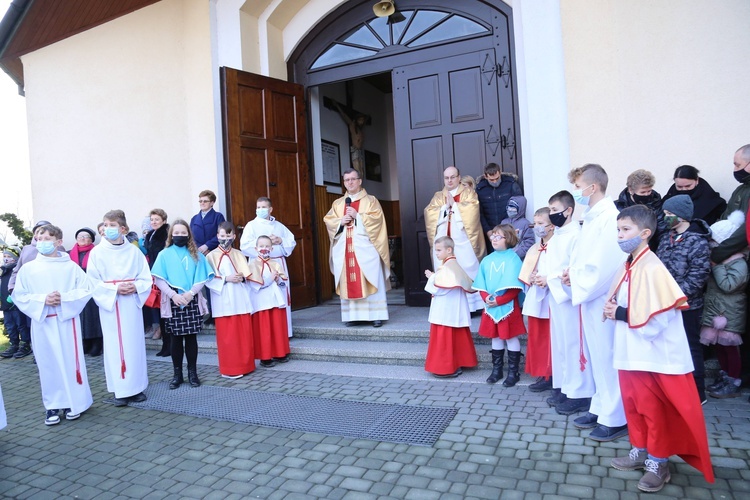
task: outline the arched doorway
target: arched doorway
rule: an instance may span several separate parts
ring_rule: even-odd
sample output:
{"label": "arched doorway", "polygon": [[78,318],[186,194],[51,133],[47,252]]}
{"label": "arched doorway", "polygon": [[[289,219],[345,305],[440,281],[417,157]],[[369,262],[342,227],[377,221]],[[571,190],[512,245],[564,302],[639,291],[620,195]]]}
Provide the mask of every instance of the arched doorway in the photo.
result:
{"label": "arched doorway", "polygon": [[425,282],[423,270],[431,266],[422,212],[434,193],[442,187],[442,168],[454,164],[465,174],[478,177],[487,162],[499,163],[505,171],[521,175],[520,147],[517,143],[518,116],[513,51],[511,8],[500,0],[431,0],[400,0],[396,2],[397,14],[388,18],[374,17],[371,0],[347,2],[325,18],[303,39],[288,61],[290,79],[306,88],[370,77],[390,76],[393,98],[394,136],[391,140],[396,153],[405,296],[407,305],[428,305],[429,297],[423,290]]}

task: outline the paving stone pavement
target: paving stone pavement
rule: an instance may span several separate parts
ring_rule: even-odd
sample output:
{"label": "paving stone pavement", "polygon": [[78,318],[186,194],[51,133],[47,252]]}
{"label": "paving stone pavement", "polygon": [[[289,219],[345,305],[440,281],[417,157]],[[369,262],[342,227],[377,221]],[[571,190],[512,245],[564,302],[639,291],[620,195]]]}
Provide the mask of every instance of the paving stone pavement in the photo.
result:
{"label": "paving stone pavement", "polygon": [[[635,485],[643,473],[617,471],[608,466],[611,458],[630,449],[627,439],[601,445],[585,438],[585,432],[574,428],[569,417],[559,416],[543,402],[547,395],[530,393],[524,385],[511,388],[474,383],[415,380],[394,380],[293,372],[293,359],[283,371],[259,368],[253,375],[237,380],[222,379],[213,365],[199,365],[199,374],[204,384],[330,398],[414,405],[451,406],[459,409],[456,417],[433,447],[414,446],[266,428],[131,408],[117,408],[103,401],[108,398],[100,358],[86,358],[95,404],[78,420],[46,428],[36,368],[31,358],[0,361],[0,379],[9,419],[8,429],[0,432],[0,498],[95,498],[302,499],[309,498],[352,499],[388,498],[407,499],[501,498],[546,499],[570,498],[633,499],[642,497]],[[750,407],[746,393],[741,399],[710,401],[704,408],[717,483],[709,485],[697,471],[675,458],[671,458],[672,481],[658,494],[643,494],[643,498],[720,499],[750,499]],[[149,360],[149,375],[152,383],[170,379],[171,364]]]}

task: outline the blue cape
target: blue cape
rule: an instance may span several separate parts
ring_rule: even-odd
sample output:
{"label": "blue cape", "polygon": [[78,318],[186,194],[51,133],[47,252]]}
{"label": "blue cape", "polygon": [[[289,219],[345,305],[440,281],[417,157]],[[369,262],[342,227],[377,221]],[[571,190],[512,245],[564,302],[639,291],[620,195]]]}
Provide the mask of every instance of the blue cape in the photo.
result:
{"label": "blue cape", "polygon": [[[522,265],[522,261],[512,248],[493,252],[488,255],[481,261],[479,271],[473,285],[474,289],[485,292],[496,297],[500,297],[505,294],[507,290],[518,289],[522,291],[519,295],[519,303],[522,304],[524,299],[524,284],[518,279]],[[515,300],[511,302],[493,307],[488,307],[485,303],[485,314],[489,315],[496,323],[513,313]]]}
{"label": "blue cape", "polygon": [[206,258],[202,253],[198,253],[198,258],[197,263],[193,258],[186,247],[179,247],[175,245],[171,245],[163,250],[159,253],[151,271],[152,275],[162,279],[181,293],[184,293],[191,289],[193,285],[205,282],[213,278],[214,274]]}

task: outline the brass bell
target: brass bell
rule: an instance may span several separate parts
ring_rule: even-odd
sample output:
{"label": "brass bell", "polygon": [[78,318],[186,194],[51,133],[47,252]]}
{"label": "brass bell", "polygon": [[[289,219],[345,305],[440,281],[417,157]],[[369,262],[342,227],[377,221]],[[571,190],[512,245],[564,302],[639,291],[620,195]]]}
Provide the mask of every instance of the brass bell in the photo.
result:
{"label": "brass bell", "polygon": [[378,17],[387,17],[392,15],[395,11],[394,0],[384,0],[377,3],[373,6],[373,10],[374,14]]}

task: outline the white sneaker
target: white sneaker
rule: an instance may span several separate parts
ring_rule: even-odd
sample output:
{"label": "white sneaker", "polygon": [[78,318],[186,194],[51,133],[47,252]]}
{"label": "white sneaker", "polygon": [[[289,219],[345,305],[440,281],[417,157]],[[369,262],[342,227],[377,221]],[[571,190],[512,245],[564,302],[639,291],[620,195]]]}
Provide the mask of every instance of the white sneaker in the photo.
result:
{"label": "white sneaker", "polygon": [[231,379],[238,379],[243,377],[244,375],[241,374],[239,375],[230,376],[232,375],[226,375],[222,374],[221,376],[222,378]]}
{"label": "white sneaker", "polygon": [[59,410],[55,409],[56,410],[47,410],[46,412],[45,425],[50,426],[59,424],[60,422]]}
{"label": "white sneaker", "polygon": [[70,410],[66,410],[65,415],[66,420],[75,420],[81,417],[81,413],[74,413]]}

